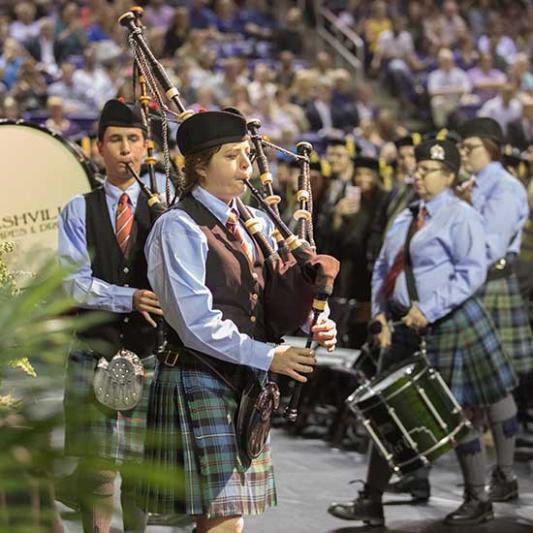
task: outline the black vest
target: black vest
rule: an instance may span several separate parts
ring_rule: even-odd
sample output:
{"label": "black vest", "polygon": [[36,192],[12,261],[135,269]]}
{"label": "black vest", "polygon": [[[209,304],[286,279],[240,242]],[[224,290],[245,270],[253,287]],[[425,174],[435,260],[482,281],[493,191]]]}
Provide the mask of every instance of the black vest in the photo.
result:
{"label": "black vest", "polygon": [[[145,196],[141,192],[134,215],[134,222],[126,258],[118,246],[116,236],[109,215],[104,187],[101,187],[84,195],[86,203],[86,236],[87,248],[92,259],[91,264],[93,276],[110,284],[141,289],[151,289],[147,277],[147,265],[144,253],[144,246],[151,227],[150,213]],[[82,332],[78,332],[78,336],[86,340],[94,351],[108,358],[123,347],[132,351],[142,358],[154,353],[157,339],[156,329],[149,325],[140,313],[134,311],[130,313],[107,313],[109,321]],[[83,309],[81,313],[103,312]]]}
{"label": "black vest", "polygon": [[[251,265],[237,240],[212,213],[190,194],[181,198],[176,208],[185,211],[197,224],[206,237],[208,244],[208,250],[206,266],[206,284],[213,296],[213,308],[222,312],[223,318],[233,321],[241,333],[245,333],[258,340],[268,341],[268,334],[265,327],[265,319],[263,305],[264,275],[263,271],[264,257],[256,245],[256,258],[253,265]],[[249,378],[249,369],[245,367],[202,354],[212,366],[239,390]],[[189,355],[191,350],[186,350],[176,331],[167,325],[167,338],[170,351],[180,351],[180,365],[205,369],[204,363],[199,363]]]}

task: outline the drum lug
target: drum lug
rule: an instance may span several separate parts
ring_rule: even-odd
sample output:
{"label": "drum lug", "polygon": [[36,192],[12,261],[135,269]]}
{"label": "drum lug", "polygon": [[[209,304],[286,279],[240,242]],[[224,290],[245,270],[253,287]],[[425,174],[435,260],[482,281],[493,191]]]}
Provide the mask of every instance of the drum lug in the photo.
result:
{"label": "drum lug", "polygon": [[360,416],[360,419],[374,442],[378,448],[381,454],[384,458],[391,466],[395,472],[397,468],[391,460],[394,454],[389,453],[373,428],[369,419]]}
{"label": "drum lug", "polygon": [[406,440],[412,448],[413,450],[418,451],[418,444],[414,441],[409,433],[403,424],[400,419],[396,414],[395,409],[389,405],[385,403],[387,406],[387,410],[391,417],[395,422],[397,426],[400,430]]}
{"label": "drum lug", "polygon": [[452,393],[450,389],[440,374],[440,373],[436,372],[435,375],[446,394],[447,395],[454,406],[454,413],[463,413],[462,407],[460,405]]}
{"label": "drum lug", "polygon": [[441,417],[429,399],[424,389],[420,386],[416,386],[417,391],[422,398],[424,402],[437,422],[443,430],[448,431],[448,426]]}

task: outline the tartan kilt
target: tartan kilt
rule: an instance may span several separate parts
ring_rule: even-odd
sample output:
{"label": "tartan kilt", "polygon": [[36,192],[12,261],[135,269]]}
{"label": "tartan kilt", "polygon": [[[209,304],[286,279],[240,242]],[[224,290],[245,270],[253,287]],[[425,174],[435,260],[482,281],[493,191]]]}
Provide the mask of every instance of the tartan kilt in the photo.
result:
{"label": "tartan kilt", "polygon": [[[476,297],[472,297],[445,317],[430,325],[426,336],[427,346],[427,357],[430,364],[438,370],[449,387],[457,401],[464,407],[486,407],[502,399],[517,386],[517,378],[510,358],[505,351],[487,312]],[[397,365],[420,349],[420,337],[410,329],[400,325],[394,329],[391,349],[385,360],[385,367]]]}
{"label": "tartan kilt", "polygon": [[528,313],[528,309],[522,298],[517,278],[514,273],[509,276],[498,279],[487,281],[479,291],[478,296],[485,307],[497,329],[500,338],[504,347],[511,357],[516,370],[520,374],[525,374],[533,370],[533,338]]}
{"label": "tartan kilt", "polygon": [[143,495],[143,505],[148,512],[167,514],[184,512],[188,515],[205,515],[211,518],[229,516],[262,514],[268,507],[276,505],[276,494],[270,448],[268,443],[262,454],[250,463],[241,460],[235,430],[234,421],[236,417],[237,401],[234,394],[226,384],[205,369],[170,367],[159,364],[151,389],[148,428],[150,437],[145,456],[147,462],[178,475],[181,467],[184,478],[184,489],[166,488],[153,483],[146,486]]}
{"label": "tartan kilt", "polygon": [[145,379],[142,397],[136,407],[128,411],[116,411],[103,406],[96,400],[93,390],[93,379],[98,360],[90,353],[74,350],[69,355],[67,364],[64,400],[65,424],[65,455],[96,458],[121,463],[128,461],[142,461],[144,456],[144,446],[150,385],[153,378],[155,357],[142,359],[145,370]]}

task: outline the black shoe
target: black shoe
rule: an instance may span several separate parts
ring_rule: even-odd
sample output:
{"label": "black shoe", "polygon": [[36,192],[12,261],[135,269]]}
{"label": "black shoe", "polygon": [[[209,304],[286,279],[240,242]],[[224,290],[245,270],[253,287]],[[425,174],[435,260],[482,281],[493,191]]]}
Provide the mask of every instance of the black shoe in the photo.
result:
{"label": "black shoe", "polygon": [[345,503],[332,503],[328,509],[328,513],[338,518],[345,520],[356,520],[361,521],[370,526],[383,526],[385,522],[384,519],[383,506],[381,500],[370,498],[365,491],[359,493],[358,499]]}
{"label": "black shoe", "polygon": [[493,519],[494,517],[492,503],[489,501],[481,501],[468,494],[465,494],[465,500],[459,508],[445,517],[444,524],[456,526],[467,525],[476,525]]}
{"label": "black shoe", "polygon": [[409,474],[396,481],[387,485],[386,491],[394,493],[410,493],[415,502],[427,502],[430,497],[430,484],[428,478],[420,478],[410,474]]}
{"label": "black shoe", "polygon": [[492,502],[503,502],[519,498],[518,497],[518,484],[516,476],[509,480],[497,466],[492,471],[489,487],[489,497]]}

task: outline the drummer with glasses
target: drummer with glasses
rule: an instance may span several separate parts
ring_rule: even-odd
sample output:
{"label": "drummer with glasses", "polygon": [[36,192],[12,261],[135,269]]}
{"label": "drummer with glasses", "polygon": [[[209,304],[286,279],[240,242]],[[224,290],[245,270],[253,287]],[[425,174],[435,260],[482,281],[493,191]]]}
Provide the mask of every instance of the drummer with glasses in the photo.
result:
{"label": "drummer with glasses", "polygon": [[[516,376],[486,311],[475,295],[486,279],[487,267],[484,230],[481,217],[470,205],[456,197],[451,188],[457,177],[461,159],[455,144],[449,141],[432,139],[424,142],[416,147],[415,189],[421,200],[411,205],[400,214],[388,233],[374,269],[372,283],[372,310],[374,318],[383,325],[376,341],[386,350],[382,368],[388,369],[419,350],[422,337],[426,340],[428,361],[438,369],[457,400],[470,413],[481,413],[507,397],[516,384]],[[464,499],[460,507],[445,518],[445,523],[451,525],[475,525],[493,518],[493,509],[485,488],[485,454],[480,432],[473,428],[456,448],[465,486]],[[385,460],[374,446],[370,453],[367,481],[356,500],[346,503],[333,503],[327,511],[341,519],[362,521],[371,525],[384,525],[382,497],[392,474]],[[397,324],[392,330],[390,320]]]}

